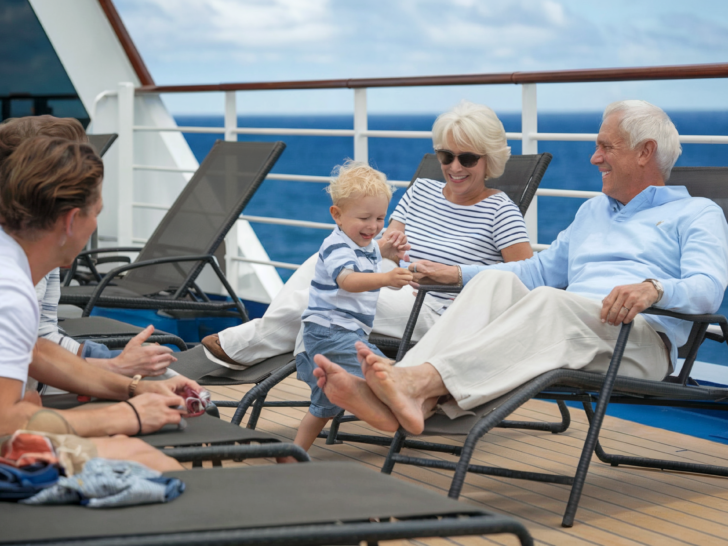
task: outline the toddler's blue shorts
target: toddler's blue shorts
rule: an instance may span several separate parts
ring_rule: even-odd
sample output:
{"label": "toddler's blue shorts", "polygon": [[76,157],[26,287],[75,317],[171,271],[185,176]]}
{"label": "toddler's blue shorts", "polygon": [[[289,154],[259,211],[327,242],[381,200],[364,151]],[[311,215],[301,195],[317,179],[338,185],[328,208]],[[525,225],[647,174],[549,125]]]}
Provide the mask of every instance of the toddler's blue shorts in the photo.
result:
{"label": "toddler's blue shorts", "polygon": [[296,356],[297,377],[308,384],[312,390],[311,398],[310,413],[319,418],[334,418],[342,409],[330,402],[322,390],[317,385],[317,379],[313,374],[313,370],[317,367],[313,359],[314,355],[321,354],[340,366],[350,373],[362,378],[361,366],[357,359],[355,343],[361,341],[367,344],[377,355],[384,356],[377,347],[369,343],[367,336],[363,330],[352,331],[336,326],[326,327],[310,322],[305,322],[303,336],[305,351]]}

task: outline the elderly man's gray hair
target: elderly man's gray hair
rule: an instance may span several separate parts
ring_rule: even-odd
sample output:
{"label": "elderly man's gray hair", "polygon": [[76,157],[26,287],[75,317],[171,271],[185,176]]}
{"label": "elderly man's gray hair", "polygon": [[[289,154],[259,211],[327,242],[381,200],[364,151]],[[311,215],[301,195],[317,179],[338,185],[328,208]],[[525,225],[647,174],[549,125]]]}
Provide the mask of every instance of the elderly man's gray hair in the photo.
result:
{"label": "elderly man's gray hair", "polygon": [[665,182],[669,179],[671,170],[682,151],[677,130],[667,114],[662,109],[643,100],[625,100],[609,104],[603,113],[603,121],[613,114],[619,113],[622,117],[619,126],[626,136],[631,150],[646,140],[653,140],[657,143],[656,160]]}

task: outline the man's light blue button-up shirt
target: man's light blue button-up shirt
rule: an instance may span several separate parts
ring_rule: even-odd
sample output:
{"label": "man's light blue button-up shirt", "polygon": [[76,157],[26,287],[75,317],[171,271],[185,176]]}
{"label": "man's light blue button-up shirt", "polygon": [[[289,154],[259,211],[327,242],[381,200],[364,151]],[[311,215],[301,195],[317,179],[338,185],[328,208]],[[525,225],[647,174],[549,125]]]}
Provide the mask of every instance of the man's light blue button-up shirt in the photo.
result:
{"label": "man's light blue button-up shirt", "polygon": [[[595,197],[580,207],[573,222],[548,249],[527,260],[487,266],[468,265],[462,267],[463,282],[467,283],[474,275],[486,269],[513,271],[530,290],[543,285],[560,288],[601,302],[616,286],[638,283],[648,278],[658,279],[664,287],[664,295],[655,307],[691,314],[713,313],[720,307],[728,282],[728,227],[722,209],[708,199],[691,197],[684,186],[649,186],[624,206],[606,195]],[[672,362],[677,360],[677,348],[687,341],[691,324],[672,318],[645,315],[646,320],[658,331],[666,333],[672,344]]]}

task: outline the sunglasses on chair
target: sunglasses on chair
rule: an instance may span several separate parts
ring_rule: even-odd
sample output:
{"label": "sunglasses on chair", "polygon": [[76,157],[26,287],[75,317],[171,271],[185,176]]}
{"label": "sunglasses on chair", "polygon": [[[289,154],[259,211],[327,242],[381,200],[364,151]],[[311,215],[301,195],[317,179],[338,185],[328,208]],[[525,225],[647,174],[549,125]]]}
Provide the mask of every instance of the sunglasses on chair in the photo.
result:
{"label": "sunglasses on chair", "polygon": [[450,165],[454,160],[456,156],[461,166],[465,168],[470,168],[475,166],[478,162],[480,158],[485,156],[468,152],[457,155],[448,150],[436,150],[436,154],[438,159],[442,165]]}

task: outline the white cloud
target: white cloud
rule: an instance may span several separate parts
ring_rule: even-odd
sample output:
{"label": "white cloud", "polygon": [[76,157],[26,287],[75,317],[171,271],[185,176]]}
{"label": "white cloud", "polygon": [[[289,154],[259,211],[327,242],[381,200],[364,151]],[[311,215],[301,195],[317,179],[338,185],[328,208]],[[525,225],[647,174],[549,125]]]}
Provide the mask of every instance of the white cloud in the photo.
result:
{"label": "white cloud", "polygon": [[332,39],[339,31],[330,18],[329,0],[178,0],[130,0],[120,2],[126,22],[132,33],[141,42],[151,44],[159,51],[215,50],[238,47],[261,49],[280,49],[305,46],[312,43],[324,43]]}
{"label": "white cloud", "polygon": [[681,2],[670,0],[643,3],[632,0],[613,0],[609,10],[581,0],[132,0],[114,1],[157,82],[163,83],[295,80],[479,73],[720,62],[724,60],[728,30],[728,4],[723,0],[691,0],[695,8],[689,15]]}

